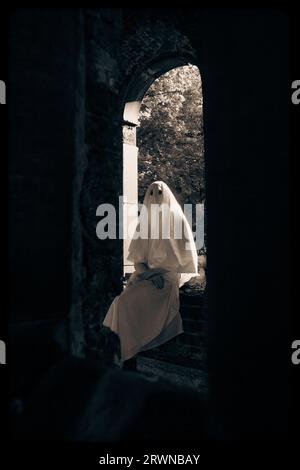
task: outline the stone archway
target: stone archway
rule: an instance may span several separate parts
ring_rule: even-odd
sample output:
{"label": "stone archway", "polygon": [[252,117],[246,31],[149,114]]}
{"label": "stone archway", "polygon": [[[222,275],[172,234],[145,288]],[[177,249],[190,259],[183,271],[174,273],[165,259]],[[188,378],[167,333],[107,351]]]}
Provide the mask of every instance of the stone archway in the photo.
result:
{"label": "stone archway", "polygon": [[[76,233],[80,235],[80,243],[75,251],[74,268],[74,291],[77,297],[72,308],[72,318],[82,320],[85,339],[87,346],[97,339],[97,329],[114,297],[119,294],[122,288],[124,240],[98,240],[95,231],[98,221],[95,210],[100,203],[109,203],[119,208],[119,197],[130,192],[124,185],[123,172],[123,159],[127,159],[127,168],[133,171],[137,157],[136,140],[136,130],[139,107],[145,93],[155,79],[173,68],[190,64],[198,66],[196,53],[186,35],[171,22],[159,20],[140,22],[136,27],[127,29],[126,24],[119,36],[114,33],[114,42],[108,51],[104,50],[102,40],[104,33],[102,16],[89,10],[85,15],[87,40],[85,44],[85,61],[79,62],[83,72],[82,86],[86,93],[80,103],[83,107],[82,118],[84,122],[84,137],[83,155],[78,155],[76,187]],[[137,191],[132,184],[129,202],[135,203]],[[114,18],[116,28],[118,29],[120,17],[118,13]],[[76,337],[73,342],[77,345],[81,341]],[[74,326],[73,331],[80,329]]]}

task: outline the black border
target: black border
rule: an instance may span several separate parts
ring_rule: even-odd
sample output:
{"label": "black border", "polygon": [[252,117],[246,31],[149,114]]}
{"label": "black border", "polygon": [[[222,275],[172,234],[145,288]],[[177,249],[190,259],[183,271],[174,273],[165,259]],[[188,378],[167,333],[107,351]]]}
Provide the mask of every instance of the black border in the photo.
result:
{"label": "black border", "polygon": [[[8,365],[0,366],[1,396],[0,405],[1,413],[0,424],[2,449],[5,441],[13,445],[10,454],[11,464],[38,466],[49,464],[53,468],[60,466],[62,462],[69,466],[73,465],[84,468],[99,468],[98,457],[107,453],[114,455],[143,455],[143,453],[201,453],[200,464],[210,466],[214,463],[235,463],[242,465],[250,461],[257,464],[264,463],[263,453],[267,463],[279,462],[283,457],[284,463],[297,449],[296,445],[289,446],[287,453],[282,447],[269,442],[257,442],[247,443],[217,442],[196,442],[145,443],[141,442],[121,443],[66,443],[53,441],[42,443],[11,441],[9,433],[7,389],[9,369],[9,352],[7,355]],[[290,186],[289,190],[290,202],[290,247],[288,255],[283,252],[282,256],[289,256],[290,266],[290,297],[287,303],[289,311],[282,313],[290,317],[290,341],[287,347],[290,358],[292,353],[291,344],[293,340],[300,338],[299,316],[297,306],[297,240],[297,212],[298,164],[300,137],[300,105],[293,105],[290,100]],[[8,211],[8,168],[9,160],[8,137],[8,106],[0,106],[1,130],[1,150],[2,176],[1,180],[2,224],[1,230],[2,262],[3,275],[1,284],[2,290],[2,311],[0,315],[0,338],[7,343],[7,331],[9,312],[9,301],[8,296],[9,288],[7,279],[8,265],[7,249],[9,238],[7,231]],[[289,441],[299,441],[300,433],[300,422],[299,403],[300,391],[298,383],[300,364],[296,367],[290,360],[290,417]],[[286,6],[282,8],[288,12],[290,20],[290,82],[300,78],[299,64],[300,56],[299,17],[295,6]],[[6,81],[7,101],[9,100],[8,65],[9,53],[8,32],[10,16],[15,7],[1,12],[0,41],[0,79]],[[101,3],[93,5],[89,2],[87,6],[102,7]],[[75,3],[67,8],[79,7]],[[52,2],[50,8],[56,8]],[[256,459],[261,452],[261,458]]]}

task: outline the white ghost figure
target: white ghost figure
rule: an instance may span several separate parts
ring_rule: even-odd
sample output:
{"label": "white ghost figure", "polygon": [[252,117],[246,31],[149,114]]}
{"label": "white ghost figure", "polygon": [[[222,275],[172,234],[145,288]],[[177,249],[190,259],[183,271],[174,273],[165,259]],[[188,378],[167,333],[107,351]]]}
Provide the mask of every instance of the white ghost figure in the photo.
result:
{"label": "white ghost figure", "polygon": [[167,341],[173,337],[183,332],[182,323],[179,308],[179,287],[193,277],[198,275],[198,264],[197,251],[190,226],[179,204],[169,187],[163,181],[156,181],[149,186],[146,192],[137,227],[129,247],[128,259],[134,263],[135,269],[125,290],[114,299],[102,324],[108,327],[119,336],[121,345],[121,361],[127,360],[141,351],[153,348]]}

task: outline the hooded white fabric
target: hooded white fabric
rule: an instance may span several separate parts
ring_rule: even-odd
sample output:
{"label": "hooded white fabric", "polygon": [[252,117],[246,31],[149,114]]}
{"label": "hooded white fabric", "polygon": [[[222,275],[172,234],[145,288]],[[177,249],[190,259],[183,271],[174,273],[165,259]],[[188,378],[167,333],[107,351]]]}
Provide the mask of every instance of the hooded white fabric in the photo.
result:
{"label": "hooded white fabric", "polygon": [[191,278],[198,275],[198,261],[197,252],[191,228],[180,205],[167,184],[161,181],[156,181],[149,186],[145,195],[137,227],[129,247],[128,260],[134,263],[143,263],[147,264],[149,268],[160,268],[170,271],[180,273],[179,287],[181,286]]}
{"label": "hooded white fabric", "polygon": [[[136,271],[132,274],[124,291],[114,299],[102,324],[108,327],[119,336],[121,348],[121,360],[124,361],[132,357],[140,351],[150,349],[164,343],[179,334],[183,332],[182,321],[179,309],[179,286],[197,274],[197,253],[191,230],[187,220],[180,206],[169,188],[165,183],[159,181],[151,184],[147,190],[139,220],[133,239],[130,244],[128,259],[135,263],[142,263],[147,264],[148,268],[160,268],[164,281],[163,288],[157,289],[149,279],[144,280]],[[155,207],[151,214],[151,207],[154,203]],[[180,238],[180,226],[183,230]],[[139,237],[140,230],[143,237]]]}

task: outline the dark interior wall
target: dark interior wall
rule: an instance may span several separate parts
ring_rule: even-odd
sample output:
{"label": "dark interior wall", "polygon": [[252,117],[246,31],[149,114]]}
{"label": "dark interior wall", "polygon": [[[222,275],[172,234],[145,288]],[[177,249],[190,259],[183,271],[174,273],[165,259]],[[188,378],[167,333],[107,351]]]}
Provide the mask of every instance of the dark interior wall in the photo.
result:
{"label": "dark interior wall", "polygon": [[72,211],[72,184],[75,141],[74,121],[76,102],[78,39],[80,32],[77,11],[66,11],[16,10],[10,18],[8,98],[9,124],[9,165],[10,221],[9,225],[11,321],[63,317],[68,313],[71,296],[71,233]]}
{"label": "dark interior wall", "polygon": [[288,148],[288,18],[284,12],[260,11],[204,12],[188,16],[185,21],[185,29],[203,64],[201,69],[203,82],[207,200],[207,243],[208,251],[207,286],[209,326],[209,368],[212,397],[221,427],[225,428],[227,436],[245,436],[249,433],[279,435],[287,430],[288,380],[287,334],[288,330]]}

